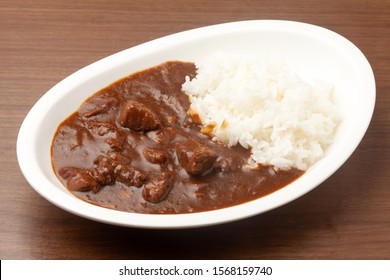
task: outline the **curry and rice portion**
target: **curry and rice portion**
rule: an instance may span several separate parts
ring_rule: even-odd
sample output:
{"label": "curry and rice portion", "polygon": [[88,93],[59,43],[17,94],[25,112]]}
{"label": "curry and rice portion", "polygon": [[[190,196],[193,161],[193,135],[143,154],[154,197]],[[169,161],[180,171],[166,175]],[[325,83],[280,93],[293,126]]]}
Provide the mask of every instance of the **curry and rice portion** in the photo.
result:
{"label": "curry and rice portion", "polygon": [[59,125],[52,143],[52,164],[57,177],[75,196],[90,203],[104,207],[128,212],[169,214],[208,211],[240,204],[265,196],[287,185],[302,175],[309,167],[322,158],[326,149],[332,142],[339,120],[336,105],[332,100],[333,88],[321,82],[311,84],[304,81],[282,63],[266,63],[256,58],[227,53],[211,55],[197,64],[185,62],[172,61],[135,73],[116,82],[97,92],[83,103],[80,108]]}

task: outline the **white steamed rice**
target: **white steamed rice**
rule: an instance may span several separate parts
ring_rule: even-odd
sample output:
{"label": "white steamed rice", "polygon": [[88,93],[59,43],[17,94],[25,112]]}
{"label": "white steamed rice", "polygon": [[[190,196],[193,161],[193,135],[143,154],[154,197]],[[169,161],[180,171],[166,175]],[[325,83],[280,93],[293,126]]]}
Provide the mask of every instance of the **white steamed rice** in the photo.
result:
{"label": "white steamed rice", "polygon": [[248,163],[254,167],[258,164],[274,166],[281,169],[297,168],[303,171],[323,157],[325,149],[332,141],[339,121],[336,105],[332,102],[333,86],[320,82],[309,84],[293,73],[284,63],[267,63],[256,58],[227,53],[218,53],[208,57],[196,64],[197,70],[197,76],[191,81],[188,76],[182,88],[190,98],[191,104],[190,111],[198,114],[204,127],[208,127],[214,140],[219,140],[231,146],[239,144],[246,148],[251,148],[251,157]]}

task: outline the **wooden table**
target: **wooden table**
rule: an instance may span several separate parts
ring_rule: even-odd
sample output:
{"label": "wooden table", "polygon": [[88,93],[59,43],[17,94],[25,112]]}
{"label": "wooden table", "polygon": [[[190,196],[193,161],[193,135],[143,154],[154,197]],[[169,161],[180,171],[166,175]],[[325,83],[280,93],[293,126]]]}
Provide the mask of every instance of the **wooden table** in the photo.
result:
{"label": "wooden table", "polygon": [[[198,0],[186,1],[171,0],[167,1],[147,0],[143,1],[105,0],[72,1],[30,0],[2,0],[0,4],[0,165],[0,259],[390,259],[390,47],[390,0],[330,0],[317,4],[310,0],[290,1],[267,0],[209,1]],[[38,195],[28,184],[19,170],[15,148],[18,130],[29,109],[52,86],[76,70],[103,57],[146,41],[176,32],[217,23],[248,19],[281,19],[301,21],[323,26],[344,35],[358,46],[366,55],[374,70],[377,84],[377,103],[372,122],[362,142],[349,160],[332,176],[317,188],[294,202],[264,214],[233,223],[204,228],[180,230],[151,230],[116,227],[87,220],[61,210]]]}

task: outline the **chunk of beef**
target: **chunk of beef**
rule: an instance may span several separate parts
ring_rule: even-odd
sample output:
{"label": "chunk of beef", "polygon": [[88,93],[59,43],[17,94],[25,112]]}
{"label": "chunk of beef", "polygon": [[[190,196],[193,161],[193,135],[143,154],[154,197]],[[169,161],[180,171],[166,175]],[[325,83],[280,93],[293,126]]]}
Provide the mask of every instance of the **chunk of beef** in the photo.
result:
{"label": "chunk of beef", "polygon": [[191,139],[185,142],[177,144],[176,149],[179,161],[189,175],[202,176],[208,174],[213,168],[216,160],[218,156],[215,151],[208,147],[203,145],[196,141]]}
{"label": "chunk of beef", "polygon": [[113,162],[114,170],[114,172],[116,176],[116,181],[117,181],[126,185],[126,186],[141,187],[142,187],[146,180],[147,180],[147,176],[144,172],[122,163],[118,162]]}
{"label": "chunk of beef", "polygon": [[129,128],[136,131],[147,131],[154,130],[160,127],[160,122],[158,118],[155,113],[148,108],[143,104],[136,101],[128,100],[122,108],[119,115],[118,119],[118,123],[123,127]]}
{"label": "chunk of beef", "polygon": [[122,145],[125,139],[123,135],[122,136],[118,129],[114,124],[109,123],[92,121],[87,121],[85,122],[87,130],[95,136],[107,138],[105,142],[109,145],[112,150],[118,151],[122,149]]}
{"label": "chunk of beef", "polygon": [[142,194],[143,198],[147,201],[153,203],[158,203],[164,200],[168,195],[172,187],[172,174],[171,174],[167,172],[163,172],[159,177],[154,178],[144,185],[146,186],[143,187]]}
{"label": "chunk of beef", "polygon": [[131,159],[118,153],[110,153],[108,157],[102,156],[97,157],[94,162],[98,167],[92,169],[93,173],[92,174],[99,183],[103,185],[111,185],[117,181],[122,183],[128,186],[141,187],[145,182],[147,178],[145,173],[134,168],[130,166]]}
{"label": "chunk of beef", "polygon": [[108,154],[108,158],[113,162],[115,163],[112,163],[116,165],[120,163],[123,165],[129,165],[131,162],[131,158],[120,153],[114,152]]}
{"label": "chunk of beef", "polygon": [[145,147],[142,153],[146,160],[147,160],[151,163],[156,164],[163,164],[166,162],[167,158],[166,152],[162,150],[148,147]]}
{"label": "chunk of beef", "polygon": [[94,163],[96,167],[94,167],[90,169],[90,173],[99,184],[104,186],[107,185],[111,185],[115,183],[114,169],[113,168],[111,163],[109,159],[103,156],[98,156],[94,161]]}
{"label": "chunk of beef", "polygon": [[71,191],[88,191],[92,190],[95,193],[99,191],[100,187],[99,183],[95,180],[93,176],[85,169],[72,167],[64,167],[59,170],[59,175],[66,180],[66,182],[67,188]]}

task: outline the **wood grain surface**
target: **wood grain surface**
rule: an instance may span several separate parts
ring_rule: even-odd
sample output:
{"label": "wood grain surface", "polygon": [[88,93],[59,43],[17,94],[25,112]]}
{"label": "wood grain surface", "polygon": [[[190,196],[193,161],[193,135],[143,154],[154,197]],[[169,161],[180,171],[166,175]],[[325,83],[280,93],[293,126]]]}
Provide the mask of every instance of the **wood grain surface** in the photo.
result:
{"label": "wood grain surface", "polygon": [[[185,1],[173,0],[115,1],[91,0],[85,1],[37,0],[1,0],[0,5],[0,179],[0,259],[390,259],[390,46],[390,0],[367,0],[292,1],[270,0],[207,1],[199,0]],[[193,28],[219,23],[250,19],[281,19],[301,21],[326,27],[348,38],[364,52],[373,67],[377,85],[377,102],[372,122],[362,142],[349,160],[332,176],[317,188],[301,198],[270,212],[237,222],[204,228],[180,230],[151,230],[124,228],[93,222],[68,213],[54,206],[36,193],[25,180],[18,166],[15,147],[19,127],[31,107],[48,89],[67,76],[82,67],[108,55],[158,37]]]}

